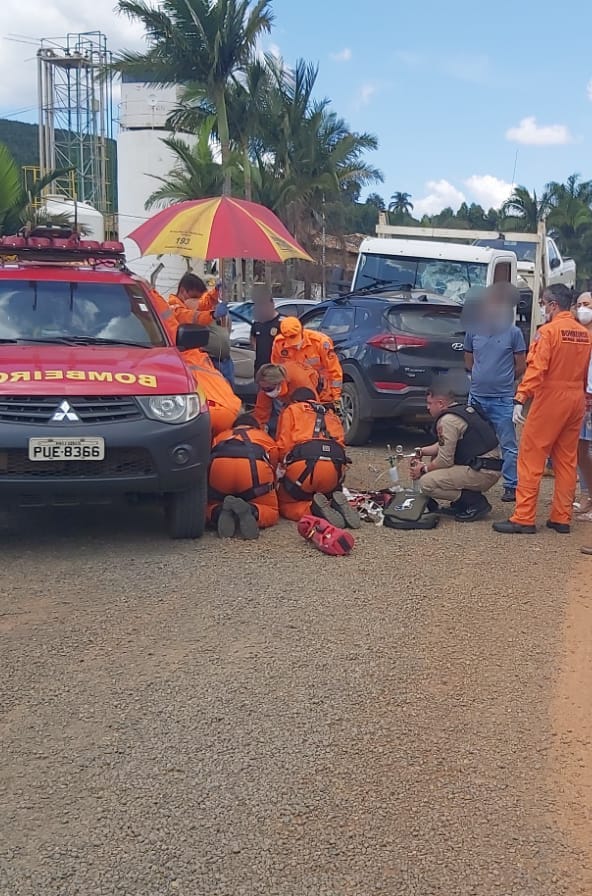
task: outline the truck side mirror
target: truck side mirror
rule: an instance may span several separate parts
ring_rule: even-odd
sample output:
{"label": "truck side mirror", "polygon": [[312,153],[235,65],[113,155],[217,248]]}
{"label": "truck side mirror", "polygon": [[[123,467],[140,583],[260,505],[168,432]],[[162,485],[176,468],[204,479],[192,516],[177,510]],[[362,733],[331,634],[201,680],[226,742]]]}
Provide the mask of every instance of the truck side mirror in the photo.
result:
{"label": "truck side mirror", "polygon": [[550,261],[549,263],[551,269],[555,269],[560,266],[561,262],[561,261],[558,257],[554,256]]}
{"label": "truck side mirror", "polygon": [[181,351],[185,351],[193,349],[200,349],[205,348],[209,340],[210,335],[207,329],[199,326],[185,324],[178,327],[176,338],[176,346]]}

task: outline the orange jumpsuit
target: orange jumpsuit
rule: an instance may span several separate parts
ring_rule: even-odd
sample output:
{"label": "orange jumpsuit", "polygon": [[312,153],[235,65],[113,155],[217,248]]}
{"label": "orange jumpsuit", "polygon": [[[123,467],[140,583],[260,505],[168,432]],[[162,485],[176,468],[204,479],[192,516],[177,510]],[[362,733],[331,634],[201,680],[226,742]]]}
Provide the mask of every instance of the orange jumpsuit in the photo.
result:
{"label": "orange jumpsuit", "polygon": [[279,483],[278,494],[280,513],[285,518],[296,521],[311,511],[311,504],[314,494],[319,492],[330,496],[343,483],[346,461],[343,428],[339,417],[331,410],[327,410],[313,402],[295,402],[282,411],[278,424],[277,441],[281,463],[285,472]]}
{"label": "orange jumpsuit", "polygon": [[278,418],[283,408],[288,404],[290,397],[296,389],[303,388],[311,389],[317,396],[318,377],[316,371],[311,368],[306,368],[299,364],[289,361],[282,364],[287,374],[287,380],[281,383],[279,396],[271,399],[263,390],[259,390],[253,411],[253,415],[261,427],[265,427],[271,436],[275,436],[277,428]]}
{"label": "orange jumpsuit", "polygon": [[203,391],[206,397],[211,420],[211,427],[213,436],[219,435],[225,430],[231,429],[241,409],[241,401],[234,393],[228,382],[224,377],[213,365],[208,355],[198,349],[183,352],[183,357],[197,384]]}
{"label": "orange jumpsuit", "polygon": [[276,443],[264,431],[248,426],[241,426],[222,432],[214,439],[209,469],[209,501],[207,515],[209,522],[215,523],[224,498],[228,495],[242,498],[254,508],[259,528],[265,528],[275,525],[279,519],[279,512],[276,485],[276,469],[278,461],[278,451]]}
{"label": "orange jumpsuit", "polygon": [[173,344],[175,344],[178,327],[179,325],[174,315],[174,311],[159,292],[148,284],[147,285],[154,307],[161,321],[162,321]]}
{"label": "orange jumpsuit", "polygon": [[521,404],[532,399],[520,441],[518,460],[518,482],[516,507],[510,521],[524,525],[534,525],[539,488],[547,459],[551,457],[555,474],[554,493],[549,520],[559,523],[570,523],[577,476],[577,452],[580,430],[585,408],[585,391],[591,348],[589,333],[567,310],[556,315],[553,320],[540,328],[528,355],[526,372],[514,398]]}
{"label": "orange jumpsuit", "polygon": [[179,297],[174,294],[170,295],[168,303],[172,309],[176,320],[179,325],[184,324],[193,324],[206,327],[210,325],[214,319],[213,315],[219,300],[219,293],[217,289],[212,289],[202,294],[203,295],[199,298],[196,310],[190,309]]}
{"label": "orange jumpsuit", "polygon": [[271,364],[284,364],[288,361],[296,362],[306,367],[312,368],[318,373],[319,381],[318,391],[321,402],[326,403],[336,403],[340,400],[343,382],[343,373],[331,339],[323,334],[315,331],[304,329],[300,326],[297,336],[285,336],[282,330],[286,324],[291,325],[295,332],[300,321],[294,318],[285,318],[280,327],[280,332],[274,339],[271,356]]}

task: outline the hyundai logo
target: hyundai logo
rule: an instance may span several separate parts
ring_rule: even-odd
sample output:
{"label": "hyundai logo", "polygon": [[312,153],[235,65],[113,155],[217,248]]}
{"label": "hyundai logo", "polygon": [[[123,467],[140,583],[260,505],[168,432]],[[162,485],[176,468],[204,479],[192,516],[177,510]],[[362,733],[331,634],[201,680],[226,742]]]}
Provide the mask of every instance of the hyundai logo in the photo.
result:
{"label": "hyundai logo", "polygon": [[464,344],[461,342],[456,342],[451,345],[453,350],[458,351],[462,351],[464,348]]}

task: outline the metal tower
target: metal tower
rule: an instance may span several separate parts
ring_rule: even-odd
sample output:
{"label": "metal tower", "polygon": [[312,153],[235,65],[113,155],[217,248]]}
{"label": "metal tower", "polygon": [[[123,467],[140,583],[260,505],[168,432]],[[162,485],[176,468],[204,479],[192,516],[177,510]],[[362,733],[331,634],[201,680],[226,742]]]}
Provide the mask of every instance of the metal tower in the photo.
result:
{"label": "metal tower", "polygon": [[105,215],[114,212],[116,161],[114,157],[112,79],[105,69],[112,61],[105,36],[98,31],[77,34],[68,34],[60,47],[60,42],[43,40],[38,54],[39,138],[41,176],[54,169],[73,167],[75,196],[72,196],[72,176],[67,176],[53,183],[49,190],[90,204]]}

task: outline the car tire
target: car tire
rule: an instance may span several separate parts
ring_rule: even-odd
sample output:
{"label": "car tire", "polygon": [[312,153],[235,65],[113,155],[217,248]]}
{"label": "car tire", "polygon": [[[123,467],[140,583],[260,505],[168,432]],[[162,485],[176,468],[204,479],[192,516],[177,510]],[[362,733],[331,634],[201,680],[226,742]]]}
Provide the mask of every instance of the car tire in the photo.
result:
{"label": "car tire", "polygon": [[360,419],[360,397],[355,384],[352,382],[345,382],[342,389],[341,404],[341,411],[343,424],[345,432],[345,443],[352,446],[360,446],[366,444],[369,439],[372,429],[372,421]]}
{"label": "car tire", "polygon": [[169,493],[165,496],[165,512],[168,531],[171,538],[176,539],[196,539],[202,537],[205,529],[207,497],[207,474],[205,470],[198,483],[183,492]]}

